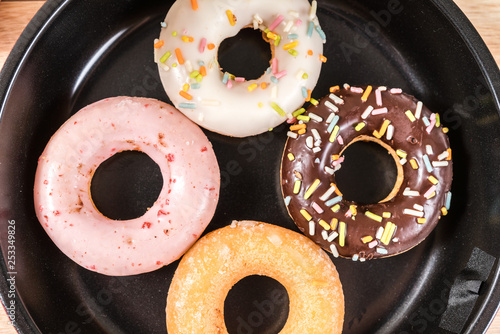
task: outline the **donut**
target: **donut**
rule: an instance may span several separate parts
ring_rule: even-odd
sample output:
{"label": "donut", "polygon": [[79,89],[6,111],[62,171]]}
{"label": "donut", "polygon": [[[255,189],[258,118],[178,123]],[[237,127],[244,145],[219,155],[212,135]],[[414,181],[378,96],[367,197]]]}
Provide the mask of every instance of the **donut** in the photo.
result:
{"label": "donut", "polygon": [[[158,64],[161,81],[168,96],[174,105],[189,118],[204,128],[225,135],[237,137],[244,137],[262,133],[284,122],[290,114],[302,105],[310,92],[316,86],[322,63],[327,60],[322,54],[326,36],[319,24],[316,14],[317,5],[315,0],[311,6],[307,0],[275,0],[270,7],[269,1],[259,0],[245,1],[223,0],[177,0],[168,12],[159,37],[155,42],[155,60]],[[221,42],[227,38],[235,36],[242,28],[251,27],[263,31],[263,37],[271,44],[272,58],[268,69],[258,80],[249,80],[221,71],[218,61],[218,49]]]}
{"label": "donut", "polygon": [[[346,85],[341,90],[338,86],[330,88],[331,94],[307,108],[307,112],[297,117],[303,120],[291,127],[282,159],[281,174],[282,191],[289,214],[301,231],[334,255],[362,261],[367,259],[387,257],[401,253],[417,245],[427,237],[436,225],[440,217],[447,214],[451,199],[452,166],[451,151],[446,128],[441,125],[439,114],[433,113],[414,97],[403,93],[401,89],[388,89],[384,87],[352,87]],[[374,142],[386,149],[394,159],[397,169],[397,178],[391,193],[378,203],[361,204],[345,199],[337,186],[335,172],[342,166],[344,150],[357,141]]]}
{"label": "donut", "polygon": [[169,333],[228,333],[224,320],[224,301],[231,287],[241,279],[251,275],[264,275],[275,279],[285,287],[289,296],[289,317],[280,333],[341,333],[344,315],[344,300],[341,283],[335,267],[326,253],[318,246],[303,235],[281,227],[261,222],[241,221],[209,233],[198,241],[183,257],[175,273],[168,292],[166,311],[167,329]]}
{"label": "donut", "polygon": [[[68,119],[50,139],[39,159],[35,177],[34,192],[34,202],[37,217],[48,235],[62,252],[78,264],[88,269],[102,274],[119,276],[138,274],[155,270],[176,260],[198,239],[213,216],[218,200],[220,182],[218,164],[210,143],[199,127],[192,123],[174,108],[161,101],[145,98],[115,97],[96,102],[82,109]],[[117,153],[125,151],[139,151],[145,153],[160,167],[163,183],[159,197],[143,216],[128,220],[112,220],[101,214],[94,204],[90,191],[90,183],[97,168],[100,164]]]}

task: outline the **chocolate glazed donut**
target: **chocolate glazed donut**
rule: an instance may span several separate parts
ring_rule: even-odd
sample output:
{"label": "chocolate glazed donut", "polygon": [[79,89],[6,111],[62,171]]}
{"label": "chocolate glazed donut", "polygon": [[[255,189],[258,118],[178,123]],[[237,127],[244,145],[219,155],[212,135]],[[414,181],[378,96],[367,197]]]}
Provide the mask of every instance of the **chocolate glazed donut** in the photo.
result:
{"label": "chocolate glazed donut", "polygon": [[[388,89],[384,87],[350,87],[346,84],[343,89],[333,87],[329,96],[313,103],[306,111],[300,110],[295,113],[299,123],[291,126],[282,161],[281,178],[283,195],[290,215],[302,232],[336,257],[340,256],[362,261],[367,259],[391,256],[401,253],[417,245],[427,237],[436,225],[441,216],[447,214],[451,199],[452,166],[450,145],[446,133],[448,129],[441,126],[439,114],[433,113],[415,98],[404,93],[399,89]],[[344,199],[336,184],[335,174],[344,160],[343,153],[348,146],[357,141],[374,142],[384,147],[393,158],[397,167],[397,178],[391,193],[378,203],[360,204]]]}

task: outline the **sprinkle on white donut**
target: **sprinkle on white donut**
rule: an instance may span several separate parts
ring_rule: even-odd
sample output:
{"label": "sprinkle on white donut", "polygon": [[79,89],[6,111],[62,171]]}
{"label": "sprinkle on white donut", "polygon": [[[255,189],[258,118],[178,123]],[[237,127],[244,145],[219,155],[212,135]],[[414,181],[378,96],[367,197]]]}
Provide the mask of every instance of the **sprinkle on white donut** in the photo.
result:
{"label": "sprinkle on white donut", "polygon": [[[155,40],[155,60],[158,64],[161,79],[168,96],[176,107],[193,121],[209,130],[230,136],[245,137],[262,133],[282,123],[308,99],[317,82],[322,64],[326,59],[322,53],[326,35],[319,25],[316,13],[317,5],[315,0],[311,6],[307,0],[274,0],[271,6],[268,1],[260,0],[247,1],[225,0],[177,0],[167,14],[159,39]],[[219,45],[224,40],[235,35],[246,26],[263,31],[267,39],[272,43],[273,55],[269,69],[257,80],[248,80],[220,70],[217,55]]]}

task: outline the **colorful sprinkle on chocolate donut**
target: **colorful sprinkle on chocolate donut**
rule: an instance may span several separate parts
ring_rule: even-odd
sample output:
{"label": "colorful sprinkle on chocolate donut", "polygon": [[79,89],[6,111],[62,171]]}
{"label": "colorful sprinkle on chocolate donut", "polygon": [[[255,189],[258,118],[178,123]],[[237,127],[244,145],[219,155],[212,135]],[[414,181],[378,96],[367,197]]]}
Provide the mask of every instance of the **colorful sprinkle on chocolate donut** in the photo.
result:
{"label": "colorful sprinkle on chocolate donut", "polygon": [[[429,235],[441,217],[447,214],[451,203],[452,162],[449,141],[438,115],[427,109],[421,101],[403,93],[401,89],[371,86],[363,87],[352,87],[346,84],[342,89],[338,86],[332,87],[330,95],[311,105],[296,124],[291,125],[282,161],[281,179],[283,194],[289,213],[301,231],[334,255],[361,261],[399,254],[419,244]],[[357,141],[374,142],[385,148],[392,156],[397,168],[397,180],[390,194],[378,203],[360,204],[345,199],[337,186],[335,172],[339,170],[344,160],[343,152],[348,146]]]}

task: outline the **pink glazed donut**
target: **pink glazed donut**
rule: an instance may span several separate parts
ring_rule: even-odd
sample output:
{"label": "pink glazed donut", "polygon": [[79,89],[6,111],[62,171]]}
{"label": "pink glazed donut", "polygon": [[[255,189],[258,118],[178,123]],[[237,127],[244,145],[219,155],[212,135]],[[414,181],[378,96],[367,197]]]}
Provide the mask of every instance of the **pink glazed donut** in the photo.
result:
{"label": "pink glazed donut", "polygon": [[[81,266],[99,273],[118,276],[138,274],[155,270],[180,258],[200,236],[212,218],[218,201],[220,181],[218,164],[210,142],[201,130],[173,107],[157,100],[143,98],[115,97],[96,102],[82,109],[65,122],[50,140],[39,160],[35,178],[34,199],[37,217],[50,237],[61,251]],[[107,218],[96,209],[90,193],[90,184],[95,171],[100,164],[115,154],[124,151],[139,151],[145,153],[160,166],[163,182],[163,187],[154,205],[140,218],[119,221]]]}

